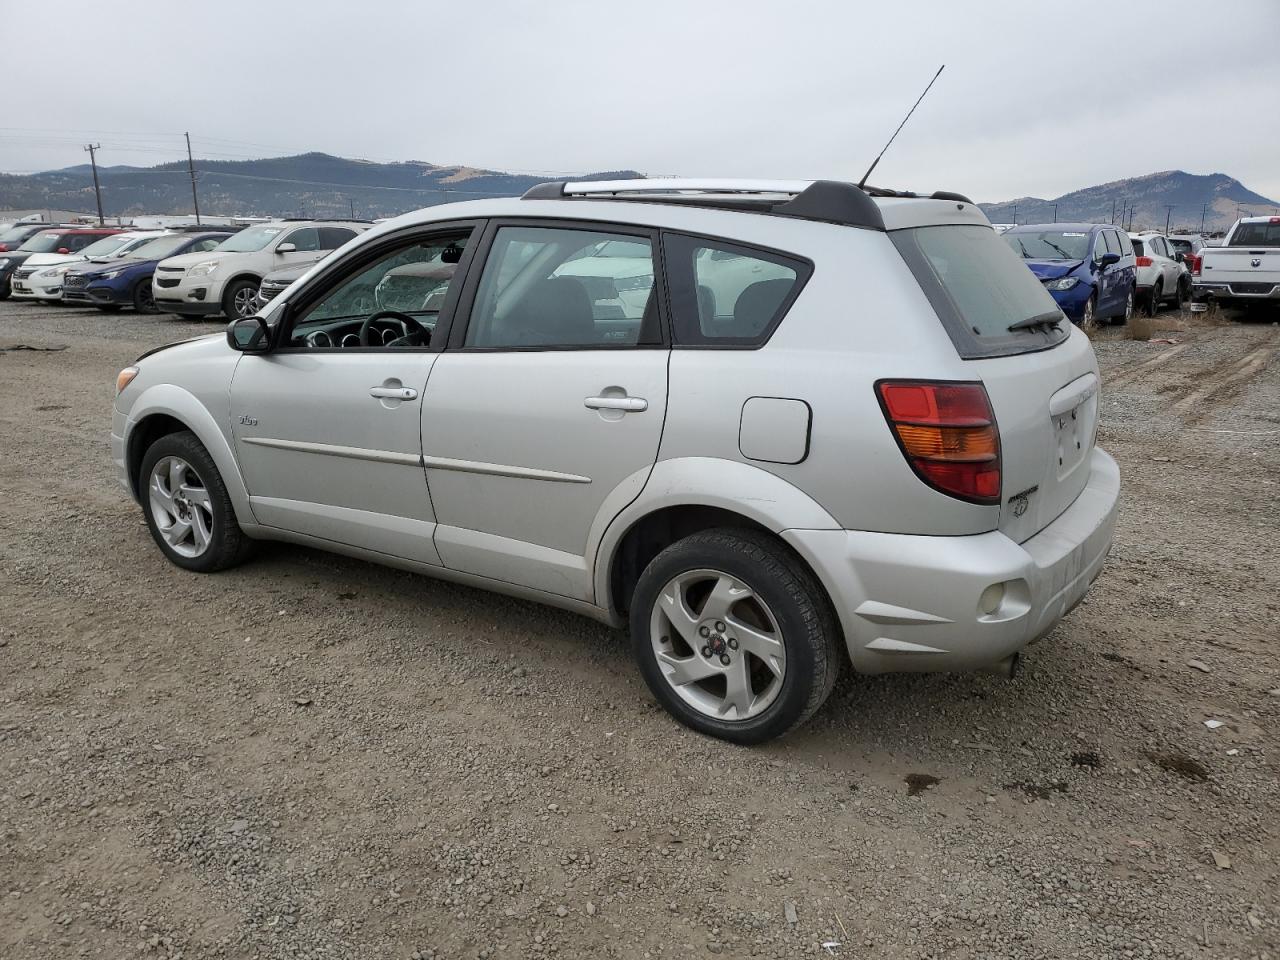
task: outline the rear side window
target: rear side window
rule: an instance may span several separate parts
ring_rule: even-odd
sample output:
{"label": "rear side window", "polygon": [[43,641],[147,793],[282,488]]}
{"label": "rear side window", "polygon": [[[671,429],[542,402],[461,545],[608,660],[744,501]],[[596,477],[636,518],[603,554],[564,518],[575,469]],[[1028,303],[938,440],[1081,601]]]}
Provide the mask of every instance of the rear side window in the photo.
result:
{"label": "rear side window", "polygon": [[758,346],[766,342],[789,308],[812,271],[807,262],[774,252],[682,235],[665,234],[663,243],[673,309],[674,342],[683,345]]}
{"label": "rear side window", "polygon": [[355,231],[345,228],[325,227],[319,229],[320,249],[325,250],[335,250],[356,236]]}
{"label": "rear side window", "polygon": [[[1064,320],[1055,301],[1012,249],[989,227],[974,225],[944,225],[893,231],[889,235],[938,315],[962,358],[975,359],[1039,351],[1056,345],[1068,337],[1070,324]],[[1037,318],[1063,320],[1055,327],[1041,326],[1010,330],[1009,326]]]}
{"label": "rear side window", "polygon": [[1144,242],[1139,239],[1133,239],[1131,242],[1137,256],[1146,256],[1145,251]]}
{"label": "rear side window", "polygon": [[1134,248],[1127,234],[1121,232],[1117,234],[1120,244],[1121,252],[1123,256],[1130,256],[1134,255]]}

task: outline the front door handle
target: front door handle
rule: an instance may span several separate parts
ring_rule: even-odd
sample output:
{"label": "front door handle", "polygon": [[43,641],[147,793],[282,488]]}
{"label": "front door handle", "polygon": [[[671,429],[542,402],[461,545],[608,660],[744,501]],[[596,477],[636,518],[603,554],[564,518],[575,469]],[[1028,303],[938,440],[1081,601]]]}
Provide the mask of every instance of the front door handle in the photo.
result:
{"label": "front door handle", "polygon": [[370,388],[369,396],[380,399],[412,400],[417,398],[418,394],[415,389],[404,387],[393,387],[378,386]]}
{"label": "front door handle", "polygon": [[588,409],[605,410],[614,410],[626,412],[642,412],[648,409],[647,399],[625,396],[620,397],[610,396],[585,397],[584,404]]}

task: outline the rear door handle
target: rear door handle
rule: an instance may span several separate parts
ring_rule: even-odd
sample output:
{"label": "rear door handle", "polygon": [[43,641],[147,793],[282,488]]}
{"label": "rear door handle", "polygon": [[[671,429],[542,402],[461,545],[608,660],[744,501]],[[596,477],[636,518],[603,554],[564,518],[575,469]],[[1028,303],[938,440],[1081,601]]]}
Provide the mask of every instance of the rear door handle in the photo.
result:
{"label": "rear door handle", "polygon": [[369,389],[369,396],[381,399],[412,400],[417,398],[418,394],[415,389],[404,387],[390,387],[378,386]]}
{"label": "rear door handle", "polygon": [[626,396],[620,397],[607,397],[597,396],[585,398],[584,404],[588,409],[598,409],[617,410],[627,412],[642,412],[648,409],[647,399]]}

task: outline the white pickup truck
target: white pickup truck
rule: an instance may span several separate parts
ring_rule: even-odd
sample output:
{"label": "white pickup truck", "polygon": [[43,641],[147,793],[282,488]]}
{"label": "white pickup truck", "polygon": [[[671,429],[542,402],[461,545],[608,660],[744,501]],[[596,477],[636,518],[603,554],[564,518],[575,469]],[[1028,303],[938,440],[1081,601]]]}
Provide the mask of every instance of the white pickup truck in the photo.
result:
{"label": "white pickup truck", "polygon": [[1238,306],[1251,302],[1264,301],[1280,305],[1280,217],[1246,217],[1236,222],[1220,246],[1203,247],[1192,265],[1193,295],[1198,300],[1211,298],[1220,303]]}

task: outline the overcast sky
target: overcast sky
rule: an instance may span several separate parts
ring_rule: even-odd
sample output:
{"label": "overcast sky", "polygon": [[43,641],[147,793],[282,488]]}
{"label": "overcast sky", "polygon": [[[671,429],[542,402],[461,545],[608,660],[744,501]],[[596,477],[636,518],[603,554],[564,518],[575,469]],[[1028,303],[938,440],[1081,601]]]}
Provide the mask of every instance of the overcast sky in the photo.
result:
{"label": "overcast sky", "polygon": [[858,178],[941,63],[947,69],[872,177],[881,186],[959,190],[981,200],[1053,196],[1085,186],[1166,169],[1228,173],[1269,198],[1280,200],[1280,0],[1120,2],[828,2],[610,2],[476,0],[447,3],[331,0],[208,3],[0,0],[0,69],[5,77],[0,115],[0,170],[29,172],[81,163],[83,142],[102,142],[101,164],[152,164],[185,156],[181,132],[190,130],[198,157],[239,158],[318,150],[350,157],[466,164],[502,170],[568,172],[632,168],[651,174]]}

